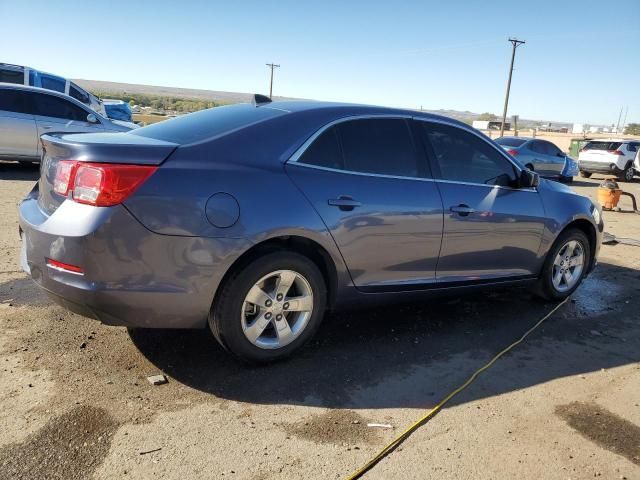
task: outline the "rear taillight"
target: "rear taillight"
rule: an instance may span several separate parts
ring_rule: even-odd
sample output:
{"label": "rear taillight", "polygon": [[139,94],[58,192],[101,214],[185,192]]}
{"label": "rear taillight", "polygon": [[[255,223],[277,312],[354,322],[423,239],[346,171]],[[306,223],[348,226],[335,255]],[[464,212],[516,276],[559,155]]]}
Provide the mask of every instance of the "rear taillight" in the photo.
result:
{"label": "rear taillight", "polygon": [[54,191],[67,197],[71,192],[71,199],[79,203],[97,206],[112,206],[121,203],[133,193],[148,177],[156,171],[156,166],[131,165],[127,164],[109,164],[82,162],[71,160],[62,160],[58,162],[54,184]]}
{"label": "rear taillight", "polygon": [[513,156],[515,156],[519,154],[519,152],[518,151],[513,149],[509,149],[508,151],[507,149],[507,153]]}
{"label": "rear taillight", "polygon": [[621,156],[625,154],[622,151],[618,150],[609,150],[608,153],[615,155]]}

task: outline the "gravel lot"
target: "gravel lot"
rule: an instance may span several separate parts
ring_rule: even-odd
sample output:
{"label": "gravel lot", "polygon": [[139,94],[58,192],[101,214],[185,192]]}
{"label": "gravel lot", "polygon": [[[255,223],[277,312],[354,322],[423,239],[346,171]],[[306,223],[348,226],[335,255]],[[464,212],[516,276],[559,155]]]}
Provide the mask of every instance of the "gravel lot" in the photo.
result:
{"label": "gravel lot", "polygon": [[[149,331],[107,327],[53,305],[20,270],[18,263],[17,204],[37,179],[37,167],[0,163],[0,425],[0,478],[135,478],[340,479],[356,469],[399,432],[465,380],[467,376],[521,334],[554,306],[534,300],[526,290],[499,290],[467,297],[435,300],[424,304],[328,316],[316,340],[290,361],[262,368],[246,368],[229,358],[206,331]],[[505,357],[365,477],[371,479],[543,478],[548,479],[640,479],[640,248],[622,244],[602,247],[598,268],[572,298],[524,344]],[[618,236],[640,239],[640,215],[605,212],[606,231]],[[593,197],[600,177],[575,182],[574,189]],[[166,373],[169,383],[153,387],[145,377]],[[622,185],[640,198],[640,182]],[[393,429],[368,428],[368,422],[391,424]]]}

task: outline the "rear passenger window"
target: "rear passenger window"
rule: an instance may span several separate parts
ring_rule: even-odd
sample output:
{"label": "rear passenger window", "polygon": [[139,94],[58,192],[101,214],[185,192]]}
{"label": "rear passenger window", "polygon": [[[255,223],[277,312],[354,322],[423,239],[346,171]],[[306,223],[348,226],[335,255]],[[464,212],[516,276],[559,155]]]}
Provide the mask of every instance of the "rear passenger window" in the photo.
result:
{"label": "rear passenger window", "polygon": [[33,113],[29,96],[24,92],[8,89],[2,89],[0,92],[0,110],[11,112],[29,114]]}
{"label": "rear passenger window", "polygon": [[5,83],[24,84],[24,72],[19,70],[7,69],[0,69],[0,82]]}
{"label": "rear passenger window", "polygon": [[33,98],[35,99],[35,107],[37,115],[52,117],[78,121],[87,122],[87,112],[81,108],[62,98],[57,97],[53,95],[41,94],[35,94]]}
{"label": "rear passenger window", "polygon": [[435,163],[439,170],[443,180],[492,185],[511,186],[516,179],[514,166],[488,143],[477,136],[460,128],[434,123],[420,122],[422,131],[435,156]]}
{"label": "rear passenger window", "polygon": [[344,168],[351,171],[395,176],[412,177],[419,177],[418,162],[408,124],[404,119],[362,119],[344,122],[337,125],[337,130],[340,137],[344,159]]}
{"label": "rear passenger window", "polygon": [[330,127],[315,139],[311,145],[306,149],[302,156],[298,159],[298,163],[336,169],[343,169],[344,165],[336,132],[335,127]]}
{"label": "rear passenger window", "polygon": [[638,143],[630,142],[627,147],[628,151],[633,152],[637,152],[637,149],[639,144]]}

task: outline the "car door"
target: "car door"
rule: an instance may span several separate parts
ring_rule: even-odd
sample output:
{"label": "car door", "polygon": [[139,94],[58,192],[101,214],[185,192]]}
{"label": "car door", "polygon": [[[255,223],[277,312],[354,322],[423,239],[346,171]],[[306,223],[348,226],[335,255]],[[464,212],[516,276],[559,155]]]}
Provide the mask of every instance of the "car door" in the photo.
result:
{"label": "car door", "polygon": [[554,170],[548,159],[547,152],[548,150],[543,141],[539,140],[532,140],[528,147],[531,152],[533,157],[531,162],[534,167],[534,171],[544,176],[554,175]]}
{"label": "car door", "polygon": [[[88,115],[94,112],[83,108],[71,101],[53,94],[41,93],[32,93],[32,97],[35,108],[35,116],[38,132],[38,136],[48,133],[74,133],[97,132],[105,130],[99,120],[95,123],[88,122]],[[38,142],[39,154],[41,147],[40,142]]]}
{"label": "car door", "polygon": [[16,160],[27,159],[34,159],[38,157],[37,148],[37,128],[30,99],[27,92],[9,88],[2,88],[0,92],[0,156],[6,159]]}
{"label": "car door", "polygon": [[378,118],[349,119],[330,126],[312,137],[292,158],[286,165],[286,171],[314,207],[326,225],[341,253],[356,287],[364,291],[383,291],[421,288],[435,281],[435,270],[442,237],[442,204],[436,185],[429,176],[426,159],[416,147],[408,118]]}
{"label": "car door", "polygon": [[547,164],[547,168],[549,172],[549,175],[556,176],[560,176],[565,166],[566,160],[566,155],[554,144],[548,141],[541,141],[545,152],[545,157]]}
{"label": "car door", "polygon": [[439,283],[470,283],[531,276],[538,274],[542,261],[538,256],[545,221],[543,205],[537,190],[533,188],[517,188],[518,169],[501,150],[478,134],[452,125],[426,121],[418,121],[420,133],[430,155],[432,169],[442,197],[444,214],[442,247],[435,277]]}

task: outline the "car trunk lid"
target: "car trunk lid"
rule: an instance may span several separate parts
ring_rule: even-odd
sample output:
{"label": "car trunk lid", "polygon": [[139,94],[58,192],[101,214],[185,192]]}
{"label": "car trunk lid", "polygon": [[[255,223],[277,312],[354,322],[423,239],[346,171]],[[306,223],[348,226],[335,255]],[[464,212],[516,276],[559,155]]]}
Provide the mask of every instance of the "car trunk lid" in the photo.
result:
{"label": "car trunk lid", "polygon": [[49,216],[65,201],[66,197],[54,192],[54,183],[59,161],[64,160],[74,160],[80,162],[88,162],[106,164],[159,165],[165,161],[178,146],[177,144],[145,137],[136,136],[125,133],[98,133],[94,134],[43,135],[41,139],[43,148],[43,154],[41,160],[38,201],[41,210]]}

